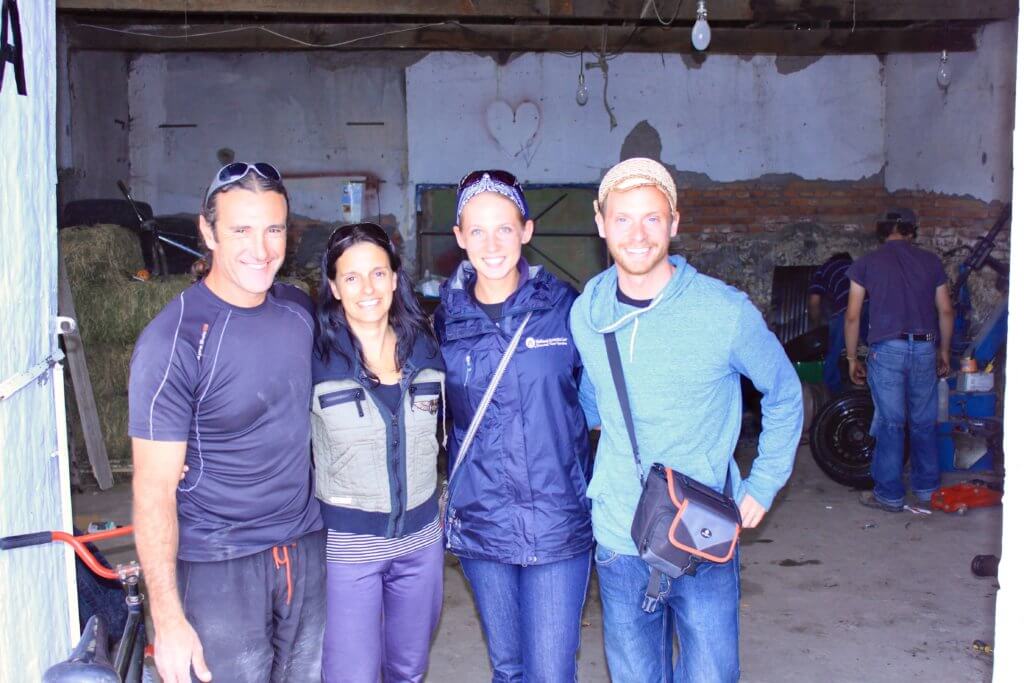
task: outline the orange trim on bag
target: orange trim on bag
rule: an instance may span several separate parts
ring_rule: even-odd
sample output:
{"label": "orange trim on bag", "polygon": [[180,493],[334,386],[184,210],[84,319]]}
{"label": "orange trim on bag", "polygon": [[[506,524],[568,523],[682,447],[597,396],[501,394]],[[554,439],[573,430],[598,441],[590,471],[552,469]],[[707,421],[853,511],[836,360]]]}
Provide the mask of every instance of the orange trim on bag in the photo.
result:
{"label": "orange trim on bag", "polygon": [[677,541],[675,534],[689,501],[685,500],[680,503],[675,492],[673,476],[671,468],[665,467],[668,487],[671,500],[678,510],[668,531],[668,539],[672,545],[679,549],[710,561],[721,563],[727,562],[732,559],[739,536],[740,525],[736,523],[732,541],[728,553],[724,556],[716,556],[686,545]]}
{"label": "orange trim on bag", "polygon": [[668,489],[670,497],[674,505],[678,508],[682,507],[685,502],[681,504],[676,495],[674,484],[673,471],[670,467],[665,467]]}

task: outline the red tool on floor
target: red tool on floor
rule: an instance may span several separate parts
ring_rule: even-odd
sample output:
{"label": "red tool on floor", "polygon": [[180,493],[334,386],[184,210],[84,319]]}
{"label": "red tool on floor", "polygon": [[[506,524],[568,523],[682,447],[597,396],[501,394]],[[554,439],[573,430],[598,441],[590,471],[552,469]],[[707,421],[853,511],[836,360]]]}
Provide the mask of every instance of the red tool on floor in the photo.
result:
{"label": "red tool on floor", "polygon": [[933,509],[960,514],[964,514],[968,508],[993,506],[1001,503],[1002,492],[994,488],[986,482],[978,480],[972,480],[941,488],[932,495],[931,504]]}

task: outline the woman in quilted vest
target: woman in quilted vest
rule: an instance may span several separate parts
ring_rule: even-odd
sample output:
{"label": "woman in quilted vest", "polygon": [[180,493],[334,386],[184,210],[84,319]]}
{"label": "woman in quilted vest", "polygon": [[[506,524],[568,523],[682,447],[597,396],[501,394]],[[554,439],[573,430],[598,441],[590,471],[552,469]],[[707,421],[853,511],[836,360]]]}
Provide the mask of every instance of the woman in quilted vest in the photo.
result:
{"label": "woman in quilted vest", "polygon": [[327,618],[323,655],[323,680],[361,683],[421,681],[426,671],[432,633],[437,624],[442,602],[443,547],[437,496],[437,422],[443,411],[444,367],[430,325],[415,299],[409,277],[402,269],[400,258],[383,229],[371,222],[339,227],[330,237],[323,258],[317,309],[317,345],[313,360],[312,426],[316,492],[327,531]]}

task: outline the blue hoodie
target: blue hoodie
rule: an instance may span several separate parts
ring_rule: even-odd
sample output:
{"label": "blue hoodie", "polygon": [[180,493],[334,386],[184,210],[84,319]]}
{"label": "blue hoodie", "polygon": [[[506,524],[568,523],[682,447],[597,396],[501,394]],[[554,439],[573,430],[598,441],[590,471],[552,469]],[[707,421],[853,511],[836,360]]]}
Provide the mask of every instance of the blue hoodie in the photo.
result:
{"label": "blue hoodie", "polygon": [[[803,419],[801,388],[793,367],[780,344],[745,294],[715,279],[699,274],[682,256],[669,256],[675,272],[666,287],[642,310],[617,300],[618,276],[614,266],[590,280],[571,310],[571,330],[586,371],[581,388],[581,403],[591,426],[601,425],[601,436],[588,496],[593,499],[593,528],[598,543],[620,554],[637,555],[629,530],[641,490],[628,435],[612,378],[602,333],[615,330],[622,360],[644,472],[657,461],[722,491],[731,467],[734,498],[739,502],[748,494],[767,509],[791,473]],[[757,456],[749,477],[743,481],[732,457],[741,427],[740,374],[747,376],[764,395],[762,402],[763,425]]]}

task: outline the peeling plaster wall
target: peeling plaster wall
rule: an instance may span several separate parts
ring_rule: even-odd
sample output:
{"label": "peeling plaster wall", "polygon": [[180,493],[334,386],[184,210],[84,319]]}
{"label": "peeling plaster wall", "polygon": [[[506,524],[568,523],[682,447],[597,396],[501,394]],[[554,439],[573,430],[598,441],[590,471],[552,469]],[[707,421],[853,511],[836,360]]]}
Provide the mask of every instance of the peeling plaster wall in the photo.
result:
{"label": "peeling plaster wall", "polygon": [[[681,185],[710,189],[723,183],[808,181],[880,184],[887,189],[964,194],[986,201],[1005,198],[1009,180],[1009,123],[1015,41],[1010,23],[983,29],[978,53],[953,54],[954,84],[944,96],[934,83],[937,56],[898,55],[883,64],[875,56],[832,56],[817,58],[710,56],[700,60],[676,55],[623,54],[609,61],[608,100],[618,125],[612,129],[602,98],[604,83],[600,69],[586,68],[589,103],[580,108],[574,100],[580,61],[556,54],[526,53],[507,60],[471,53],[296,52],[239,54],[146,54],[132,58],[128,75],[131,122],[129,153],[133,190],[159,213],[194,212],[221,148],[231,148],[239,159],[266,159],[288,172],[371,172],[385,180],[379,199],[382,215],[394,216],[406,238],[415,232],[415,186],[427,183],[455,183],[468,168],[506,167],[529,183],[597,183],[605,170],[623,157],[639,155],[657,156],[674,172]],[[327,221],[338,220],[340,198],[336,180],[289,180],[295,213]],[[366,214],[378,213],[372,199]]]}
{"label": "peeling plaster wall", "polygon": [[885,61],[886,187],[892,191],[906,189],[970,195],[984,201],[1008,201],[1012,175],[1011,156],[1011,139],[1015,90],[1016,21],[988,25],[978,33],[978,51],[949,55],[952,83],[946,92],[936,84],[939,54],[890,55]]}
{"label": "peeling plaster wall", "polygon": [[[795,65],[786,61],[783,76],[774,56],[747,58],[711,55],[698,68],[676,55],[623,54],[609,63],[608,99],[618,124],[612,130],[602,102],[603,79],[599,70],[586,70],[590,101],[582,108],[574,100],[580,62],[574,57],[534,53],[522,55],[502,66],[488,57],[459,53],[433,53],[407,70],[410,181],[414,182],[455,182],[470,167],[504,166],[530,182],[598,182],[604,170],[620,160],[623,142],[642,121],[659,133],[662,159],[680,171],[704,174],[710,181],[725,182],[783,173],[828,180],[855,180],[880,173],[884,161],[883,88],[878,60],[872,56],[827,57]],[[528,122],[514,122],[506,111],[488,125],[487,110],[497,100],[515,108],[528,99],[541,109],[535,136]]]}
{"label": "peeling plaster wall", "polygon": [[[239,161],[269,161],[285,172],[370,172],[384,181],[379,199],[384,213],[405,213],[406,139],[403,66],[411,59],[408,55],[297,52],[234,54],[147,54],[133,58],[128,77],[132,120],[130,147],[132,187],[137,197],[151,203],[156,213],[198,212],[202,191],[220,164],[216,155],[220,148],[231,148]],[[329,221],[340,219],[341,183],[335,178],[287,180],[294,213]],[[377,214],[375,203],[366,208],[369,214]]]}
{"label": "peeling plaster wall", "polygon": [[[4,349],[0,356],[0,381],[28,369],[54,351],[53,320],[56,313],[55,118],[55,0],[20,2],[21,27],[26,65],[28,97],[17,96],[13,72],[8,64],[0,98],[0,252],[0,320],[4,320]],[[0,658],[0,681],[38,681],[46,667],[66,655],[70,649],[68,589],[63,549],[50,545],[0,553],[0,631],[3,635],[3,654]],[[32,383],[0,404],[0,536],[61,528],[61,499],[57,459],[50,456],[57,446],[52,385]]]}
{"label": "peeling plaster wall", "polygon": [[78,199],[121,198],[116,183],[118,179],[127,180],[129,176],[129,136],[128,55],[120,52],[86,51],[66,51],[61,39],[58,93],[58,164],[60,171],[60,199],[62,204]]}

